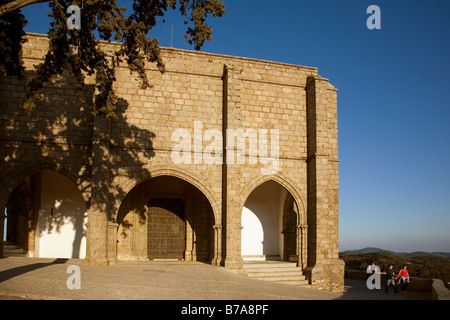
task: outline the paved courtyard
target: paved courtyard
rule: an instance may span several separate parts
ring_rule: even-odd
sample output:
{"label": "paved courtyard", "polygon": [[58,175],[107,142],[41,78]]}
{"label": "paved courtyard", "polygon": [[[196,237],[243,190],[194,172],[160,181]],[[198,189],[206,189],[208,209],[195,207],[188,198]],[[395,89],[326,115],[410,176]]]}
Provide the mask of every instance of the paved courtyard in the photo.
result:
{"label": "paved courtyard", "polygon": [[[125,263],[110,267],[94,266],[79,260],[25,258],[9,257],[0,259],[0,299],[56,300],[333,300],[337,299],[348,300],[425,300],[431,298],[431,294],[415,292],[410,292],[394,294],[391,290],[387,295],[383,290],[368,290],[362,280],[345,280],[346,293],[335,293],[302,287],[251,279],[220,267],[194,262],[163,262]],[[76,273],[70,272],[69,266],[77,266],[80,273],[80,289],[68,289],[68,281],[70,286],[77,283],[74,279]]]}

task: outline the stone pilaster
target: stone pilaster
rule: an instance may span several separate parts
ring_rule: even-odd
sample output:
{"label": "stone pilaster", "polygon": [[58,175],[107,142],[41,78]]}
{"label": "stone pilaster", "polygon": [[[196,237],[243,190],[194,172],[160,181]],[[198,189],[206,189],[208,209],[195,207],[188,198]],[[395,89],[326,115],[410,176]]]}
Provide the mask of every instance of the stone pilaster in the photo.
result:
{"label": "stone pilaster", "polygon": [[115,258],[111,250],[115,251],[115,234],[117,227],[114,227],[114,221],[111,220],[112,215],[111,208],[112,200],[110,194],[110,171],[109,167],[110,141],[109,135],[110,131],[110,120],[97,116],[94,121],[92,145],[92,164],[91,187],[91,196],[90,205],[88,211],[87,238],[87,260],[95,264],[111,264]]}
{"label": "stone pilaster", "polygon": [[325,79],[318,76],[308,78],[306,90],[307,104],[308,158],[308,207],[307,211],[308,219],[308,266],[305,271],[313,287],[334,291],[343,291],[343,283],[344,263],[338,257],[338,191],[339,187],[338,174],[337,133],[337,105],[336,96],[337,90]]}
{"label": "stone pilaster", "polygon": [[222,129],[223,135],[223,157],[224,161],[222,170],[222,211],[225,241],[225,267],[230,268],[239,268],[244,264],[241,255],[241,215],[239,187],[242,185],[238,182],[242,179],[241,170],[241,165],[237,163],[237,155],[243,150],[237,150],[235,141],[231,141],[227,134],[227,130],[240,128],[241,114],[241,93],[242,81],[238,78],[242,70],[236,66],[225,65],[223,77],[223,125]]}

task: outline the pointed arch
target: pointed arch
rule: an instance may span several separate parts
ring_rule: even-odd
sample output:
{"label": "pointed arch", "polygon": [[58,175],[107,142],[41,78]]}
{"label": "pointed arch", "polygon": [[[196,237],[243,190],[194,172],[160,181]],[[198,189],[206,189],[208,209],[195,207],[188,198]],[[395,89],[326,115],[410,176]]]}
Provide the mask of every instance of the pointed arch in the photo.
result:
{"label": "pointed arch", "polygon": [[304,197],[300,191],[296,188],[294,183],[280,173],[274,175],[264,176],[260,176],[251,181],[250,183],[245,185],[241,192],[241,196],[240,207],[243,207],[247,199],[254,190],[258,187],[266,182],[271,181],[276,182],[286,189],[292,196],[298,208],[297,212],[298,216],[297,218],[298,224],[303,225],[307,225],[306,203]]}
{"label": "pointed arch", "polygon": [[61,167],[50,161],[40,161],[24,168],[14,175],[10,174],[9,179],[3,180],[2,184],[7,192],[5,192],[5,200],[2,200],[2,208],[7,208],[8,227],[6,231],[6,238],[31,256],[50,258],[73,258],[84,259],[86,248],[86,232],[85,225],[87,217],[87,207],[86,196],[81,191],[76,178],[67,168]]}
{"label": "pointed arch", "polygon": [[81,179],[79,175],[75,174],[72,170],[64,165],[48,159],[44,159],[31,163],[29,163],[15,169],[6,176],[0,184],[0,189],[2,192],[0,195],[0,207],[5,207],[8,200],[15,187],[24,179],[29,176],[33,175],[33,174],[46,169],[58,172],[73,182],[81,193],[86,204],[88,204],[90,199],[90,181]]}
{"label": "pointed arch", "polygon": [[162,168],[156,168],[148,170],[136,178],[128,180],[120,185],[121,192],[121,196],[117,197],[116,206],[116,216],[121,203],[129,192],[139,184],[153,178],[161,176],[170,176],[178,178],[191,184],[201,191],[210,203],[214,213],[215,224],[220,225],[221,223],[221,212],[219,203],[217,198],[211,190],[212,188],[198,176],[190,172],[170,167],[164,167]]}
{"label": "pointed arch", "polygon": [[[264,235],[265,246],[268,240],[274,243],[278,242],[278,251],[276,256],[284,260],[297,261],[297,265],[303,269],[306,267],[308,252],[308,231],[306,205],[303,195],[290,180],[281,174],[268,176],[260,176],[256,178],[242,189],[241,194],[240,207],[243,213],[247,206],[255,208],[259,213],[255,211],[254,214],[261,217],[263,219],[267,219],[269,212],[264,213],[270,204],[265,205],[257,204],[257,202],[266,202],[278,190],[285,190],[284,196],[277,199],[283,203],[278,203],[278,209],[275,208],[276,204],[272,198],[272,206],[276,209],[270,209],[274,212],[278,210],[278,221],[273,220],[270,224],[266,224],[260,232],[266,233],[265,228],[273,228],[269,231],[273,235],[270,237]],[[266,190],[266,195],[261,193],[265,185],[272,181],[282,189],[272,188],[271,192]],[[248,235],[241,232],[241,251],[243,245],[242,241],[248,238]],[[290,224],[289,226],[285,225],[285,214],[296,215],[290,218],[286,217]],[[284,206],[291,205],[289,210]],[[278,230],[273,229],[276,223]],[[267,259],[267,256],[263,255],[262,259]],[[278,241],[275,233],[278,232]],[[269,250],[262,249],[265,251],[269,254]],[[251,203],[246,202],[251,199]],[[244,231],[246,227],[242,225]]]}
{"label": "pointed arch", "polygon": [[[159,223],[158,221],[147,219],[152,214],[156,214],[151,203],[147,205],[143,198],[164,200],[169,199],[181,199],[184,204],[185,215],[183,220],[186,227],[184,260],[193,261],[200,257],[203,262],[207,260],[215,265],[219,265],[222,258],[222,248],[221,213],[219,203],[216,196],[211,192],[211,188],[201,178],[194,174],[174,168],[162,167],[146,171],[136,178],[128,180],[119,186],[122,196],[116,199],[117,212],[115,218],[119,226],[117,236],[124,245],[115,249],[122,259],[141,259],[147,257],[145,248],[153,250],[155,246],[149,240],[153,234],[152,223]],[[129,224],[129,234],[136,239],[134,243],[144,243],[137,250],[132,243],[127,243],[126,235],[123,231],[127,228]],[[162,187],[158,189],[157,184],[151,185],[157,179]],[[130,217],[135,223],[123,218],[131,213]],[[145,225],[148,225],[148,234],[144,234]],[[173,184],[174,189],[170,190],[166,187]],[[154,255],[149,250],[148,257]],[[202,208],[197,212],[195,207]]]}

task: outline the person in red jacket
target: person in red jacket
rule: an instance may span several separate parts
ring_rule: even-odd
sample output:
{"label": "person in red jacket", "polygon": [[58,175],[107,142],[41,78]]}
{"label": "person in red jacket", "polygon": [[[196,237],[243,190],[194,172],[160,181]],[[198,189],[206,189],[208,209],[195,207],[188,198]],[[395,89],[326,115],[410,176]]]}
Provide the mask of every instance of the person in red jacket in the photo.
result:
{"label": "person in red jacket", "polygon": [[404,294],[406,290],[406,289],[409,285],[410,281],[409,276],[406,265],[404,265],[402,269],[398,274],[396,278],[396,281],[399,277],[402,284],[402,290]]}

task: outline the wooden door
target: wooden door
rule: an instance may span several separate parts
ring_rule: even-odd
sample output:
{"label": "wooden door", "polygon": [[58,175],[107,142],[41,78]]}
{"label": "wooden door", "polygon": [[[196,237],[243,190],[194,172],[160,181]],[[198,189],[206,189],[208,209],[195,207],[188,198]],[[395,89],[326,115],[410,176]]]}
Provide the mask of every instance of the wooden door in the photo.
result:
{"label": "wooden door", "polygon": [[184,258],[185,244],[185,223],[184,204],[181,199],[152,199],[148,205],[149,214],[148,217],[148,256],[150,260],[159,259],[172,259],[183,260]]}

